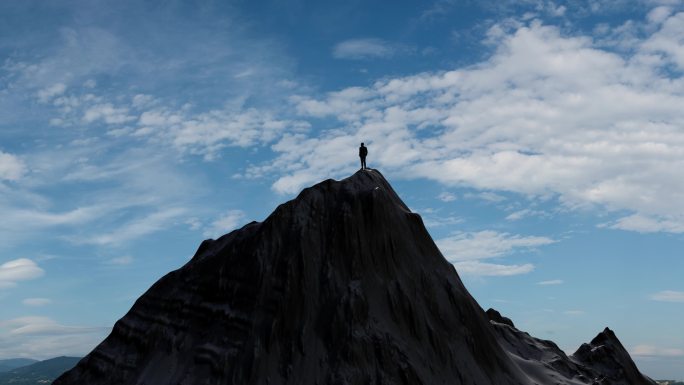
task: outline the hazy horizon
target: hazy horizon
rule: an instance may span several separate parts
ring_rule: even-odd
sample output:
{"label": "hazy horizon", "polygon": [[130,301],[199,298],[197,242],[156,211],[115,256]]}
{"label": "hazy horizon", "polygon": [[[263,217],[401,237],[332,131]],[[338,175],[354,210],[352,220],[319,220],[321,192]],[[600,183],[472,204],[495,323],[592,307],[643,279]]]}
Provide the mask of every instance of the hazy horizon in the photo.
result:
{"label": "hazy horizon", "polygon": [[277,205],[294,197],[302,188],[328,178],[342,179],[359,169],[358,146],[364,141],[369,149],[368,166],[380,170],[411,209],[421,215],[433,238],[483,309],[492,306],[533,336],[552,340],[570,354],[606,327],[613,329],[643,372],[655,379],[684,379],[684,290],[682,250],[684,227],[684,44],[684,2],[675,0],[605,1],[458,1],[452,0],[389,2],[218,1],[194,2],[103,1],[1,2],[0,45],[0,209],[3,213],[0,234],[0,359],[22,357],[42,359],[86,354],[100,342],[143,292],[160,277],[186,263],[204,238],[214,238],[254,220],[263,220]]}

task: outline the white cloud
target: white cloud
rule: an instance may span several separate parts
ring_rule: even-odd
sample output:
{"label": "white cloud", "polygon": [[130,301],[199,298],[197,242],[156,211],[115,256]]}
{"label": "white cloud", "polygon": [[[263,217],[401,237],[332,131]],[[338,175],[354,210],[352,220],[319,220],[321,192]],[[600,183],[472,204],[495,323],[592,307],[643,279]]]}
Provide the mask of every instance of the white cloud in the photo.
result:
{"label": "white cloud", "polygon": [[684,44],[681,43],[684,38],[684,11],[668,17],[661,11],[654,10],[655,14],[648,15],[660,19],[659,22],[662,23],[661,28],[642,44],[642,49],[647,53],[655,53],[663,55],[668,62],[678,66],[680,70],[684,69]]}
{"label": "white cloud", "polygon": [[131,264],[134,260],[134,258],[130,256],[121,256],[123,257],[117,257],[109,260],[105,262],[107,263],[105,264],[122,266]]}
{"label": "white cloud", "polygon": [[457,198],[455,194],[448,192],[443,192],[439,194],[437,198],[442,201],[445,202],[450,202],[456,200]]}
{"label": "white cloud", "polygon": [[543,210],[527,209],[523,209],[515,211],[508,215],[505,219],[511,221],[515,221],[530,217],[547,217],[551,215]]}
{"label": "white cloud", "polygon": [[457,262],[453,263],[459,274],[479,276],[508,276],[524,274],[528,273],[534,270],[534,265],[530,264],[516,265],[506,265],[486,263],[475,261],[464,261],[462,262]]}
{"label": "white cloud", "polygon": [[667,6],[660,6],[653,9],[649,12],[647,16],[647,20],[652,23],[656,23],[659,24],[666,20],[672,13],[672,9]]}
{"label": "white cloud", "polygon": [[38,307],[47,305],[53,302],[50,299],[46,298],[27,298],[22,301],[23,304],[27,306]]}
{"label": "white cloud", "polygon": [[34,261],[26,258],[21,258],[6,262],[0,265],[0,288],[14,286],[17,282],[34,279],[44,275],[44,270],[37,265]]}
{"label": "white cloud", "polygon": [[472,275],[489,276],[505,276],[529,273],[534,269],[534,265],[530,264],[514,265],[505,265],[479,262],[478,260],[502,257],[519,249],[524,249],[528,250],[536,247],[550,244],[556,241],[546,237],[528,237],[492,231],[479,231],[481,232],[469,233],[459,232],[450,237],[437,240],[437,245],[448,260],[453,263],[459,273]]}
{"label": "white cloud", "polygon": [[[684,233],[684,222],[681,221],[681,218],[675,217],[668,218],[669,216],[665,215],[658,217],[639,214],[635,214],[617,219],[614,223],[607,225],[610,228],[645,233],[661,232]],[[601,225],[605,227],[606,225]]]}
{"label": "white cloud", "polygon": [[82,119],[86,123],[92,123],[101,120],[108,124],[120,124],[132,121],[136,119],[135,116],[129,115],[129,110],[124,107],[115,107],[110,103],[104,103],[95,105],[87,109],[84,113]]}
{"label": "white cloud", "polygon": [[309,124],[305,122],[276,118],[272,112],[264,110],[250,109],[233,109],[214,110],[198,113],[193,113],[187,109],[173,110],[161,107],[142,112],[138,121],[138,129],[131,134],[137,137],[148,137],[152,140],[165,143],[182,152],[201,155],[208,161],[216,158],[220,150],[229,146],[249,147],[257,144],[261,145],[272,142],[278,138],[285,132],[304,132],[309,129]]}
{"label": "white cloud", "polygon": [[494,193],[490,191],[486,191],[478,193],[474,194],[475,193],[469,193],[465,194],[465,197],[472,199],[479,199],[491,202],[497,203],[506,200],[504,196]]}
{"label": "white cloud", "polygon": [[537,282],[538,285],[559,285],[564,283],[564,281],[559,279],[555,279],[553,280],[549,280]]}
{"label": "white cloud", "polygon": [[433,227],[450,226],[464,222],[464,219],[457,216],[443,216],[432,213],[424,212],[426,213],[421,213],[423,220],[424,224],[429,228]]}
{"label": "white cloud", "polygon": [[233,230],[237,227],[244,222],[245,213],[240,210],[231,210],[221,216],[213,222],[209,228],[204,231],[204,235],[208,237],[217,238]]}
{"label": "white cloud", "polygon": [[0,151],[0,181],[5,180],[9,180],[14,181],[20,179],[24,174],[26,170],[25,164],[17,157],[11,154]]}
{"label": "white cloud", "polygon": [[[325,176],[344,174],[354,169],[356,158],[353,150],[361,140],[369,144],[369,165],[409,178],[429,178],[450,186],[462,186],[488,191],[508,191],[536,198],[557,199],[568,208],[600,207],[611,212],[626,212],[655,220],[661,224],[655,231],[681,232],[684,221],[684,181],[676,171],[684,167],[684,133],[680,128],[684,123],[684,80],[666,68],[680,57],[681,14],[670,15],[657,29],[645,38],[632,34],[639,42],[634,50],[622,55],[598,47],[590,36],[564,36],[559,28],[543,25],[537,21],[501,30],[494,54],[486,60],[466,68],[380,80],[368,87],[354,87],[330,93],[318,98],[300,96],[293,99],[301,116],[334,118],[340,123],[333,129],[317,133],[317,137],[302,135],[285,136],[271,148],[280,155],[274,161],[248,170],[256,175],[272,172],[280,175],[273,187],[277,192],[292,193]],[[631,229],[627,223],[616,226]],[[626,29],[639,28],[633,25],[625,25]]]}
{"label": "white cloud", "polygon": [[337,44],[333,50],[333,57],[340,59],[356,59],[385,58],[393,56],[397,50],[393,45],[381,39],[373,38],[362,38],[358,39],[352,39],[343,41]]}
{"label": "white cloud", "polygon": [[[105,207],[99,205],[97,206],[82,207],[67,211],[56,213],[38,210],[17,208],[9,209],[6,213],[7,224],[22,222],[26,225],[39,228],[63,225],[80,224],[92,220],[106,211]],[[0,224],[0,228],[5,228],[11,231],[12,227],[5,224]]]}
{"label": "white cloud", "polygon": [[45,88],[40,90],[37,95],[40,102],[45,103],[49,101],[53,98],[62,94],[66,91],[67,88],[65,84],[61,83],[57,83]]}
{"label": "white cloud", "polygon": [[651,297],[652,300],[664,302],[673,302],[684,303],[684,292],[678,291],[666,290],[653,294]]}
{"label": "white cloud", "polygon": [[155,99],[152,95],[142,94],[137,94],[133,96],[132,103],[131,103],[134,108],[142,108],[147,107],[155,103]]}
{"label": "white cloud", "polygon": [[546,237],[513,235],[506,233],[500,233],[495,231],[487,230],[473,233],[459,232],[449,237],[437,240],[436,242],[440,249],[449,260],[454,261],[473,260],[491,258],[502,256],[512,252],[517,249],[529,249],[554,243],[554,240]]}
{"label": "white cloud", "polygon": [[581,310],[567,310],[563,312],[564,314],[572,316],[577,316],[584,315],[585,313],[585,311]]}
{"label": "white cloud", "polygon": [[84,355],[94,348],[110,332],[111,328],[97,327],[66,326],[46,317],[26,316],[7,320],[0,321],[0,358],[11,358],[19,356],[27,356],[39,359],[46,359],[63,355],[80,356]]}
{"label": "white cloud", "polygon": [[651,345],[647,345],[639,345],[632,347],[629,351],[631,355],[637,356],[660,357],[675,357],[684,356],[684,350],[676,348],[662,348]]}

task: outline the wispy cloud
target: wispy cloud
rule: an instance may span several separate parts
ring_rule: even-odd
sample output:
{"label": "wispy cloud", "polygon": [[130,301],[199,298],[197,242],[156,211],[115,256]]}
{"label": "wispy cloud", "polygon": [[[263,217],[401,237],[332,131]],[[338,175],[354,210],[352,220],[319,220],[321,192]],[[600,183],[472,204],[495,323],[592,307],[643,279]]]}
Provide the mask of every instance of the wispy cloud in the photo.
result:
{"label": "wispy cloud", "polygon": [[655,301],[667,302],[671,302],[684,303],[684,292],[680,291],[667,290],[652,294],[651,299]]}
{"label": "wispy cloud", "polygon": [[684,356],[684,350],[676,348],[663,348],[651,345],[636,345],[629,350],[630,354],[635,356],[658,357],[677,357]]}
{"label": "wispy cloud", "polygon": [[379,58],[387,58],[396,54],[400,49],[399,47],[381,39],[373,38],[361,38],[342,41],[335,46],[333,50],[333,57],[340,59],[350,59],[355,60]]}
{"label": "wispy cloud", "polygon": [[0,264],[0,288],[14,286],[17,282],[29,280],[43,276],[45,272],[32,260],[25,258],[20,258]]}
{"label": "wispy cloud", "polygon": [[451,202],[456,200],[457,198],[458,197],[454,194],[449,192],[443,192],[439,194],[437,198],[442,201],[445,202]]}
{"label": "wispy cloud", "polygon": [[133,263],[134,259],[132,256],[126,255],[127,256],[123,256],[110,259],[105,262],[105,263],[109,265],[122,266],[129,265]]}
{"label": "wispy cloud", "polygon": [[119,244],[144,236],[148,234],[172,227],[177,219],[188,212],[185,208],[178,207],[174,208],[172,207],[159,210],[125,223],[120,226],[116,229],[110,232],[81,239],[73,239],[74,242],[78,243],[102,245]]}
{"label": "wispy cloud", "polygon": [[53,98],[62,94],[66,91],[66,85],[62,83],[57,83],[47,87],[39,90],[37,94],[39,101],[45,103],[49,101]]}
{"label": "wispy cloud", "polygon": [[204,231],[204,235],[208,237],[218,238],[219,236],[223,235],[236,228],[245,221],[245,213],[240,210],[230,210],[212,222],[210,226]]}
{"label": "wispy cloud", "polygon": [[26,168],[25,164],[16,156],[11,154],[0,151],[0,181],[5,180],[16,180],[20,178],[25,172]]}
{"label": "wispy cloud", "polygon": [[515,221],[530,217],[544,217],[549,215],[545,212],[540,210],[527,209],[523,209],[514,212],[508,215],[505,219],[511,221]]}
{"label": "wispy cloud", "polygon": [[80,356],[89,352],[104,338],[111,328],[97,327],[65,326],[47,317],[28,316],[0,321],[0,358],[29,357],[41,359],[46,359],[62,355],[69,355]]}
{"label": "wispy cloud", "polygon": [[514,235],[492,231],[480,231],[482,232],[468,233],[460,232],[446,238],[438,239],[436,243],[447,259],[454,264],[459,272],[472,275],[503,276],[530,273],[534,268],[534,264],[510,265],[485,263],[478,260],[502,257],[518,250],[529,250],[533,248],[550,244],[556,242],[552,239],[545,237],[526,236]]}
{"label": "wispy cloud", "polygon": [[46,298],[27,298],[23,300],[22,299],[22,303],[27,306],[38,307],[47,305],[53,302],[50,299]]}
{"label": "wispy cloud", "polygon": [[508,276],[526,274],[534,270],[534,264],[512,265],[508,265],[485,263],[477,261],[464,261],[462,262],[455,262],[454,265],[459,273],[462,274],[477,276]]}
{"label": "wispy cloud", "polygon": [[603,224],[602,227],[609,227],[615,229],[645,233],[663,232],[680,233],[684,233],[684,222],[677,216],[664,215],[658,216],[652,216],[640,214],[635,214],[620,218],[611,224]]}
{"label": "wispy cloud", "polygon": [[564,283],[564,281],[560,279],[556,279],[552,280],[549,280],[537,282],[537,285],[547,286],[550,285],[560,285]]}
{"label": "wispy cloud", "polygon": [[517,249],[529,249],[554,243],[556,241],[548,237],[515,235],[488,230],[473,233],[459,232],[449,237],[437,240],[438,245],[447,258],[451,260],[472,260],[492,258],[505,255]]}

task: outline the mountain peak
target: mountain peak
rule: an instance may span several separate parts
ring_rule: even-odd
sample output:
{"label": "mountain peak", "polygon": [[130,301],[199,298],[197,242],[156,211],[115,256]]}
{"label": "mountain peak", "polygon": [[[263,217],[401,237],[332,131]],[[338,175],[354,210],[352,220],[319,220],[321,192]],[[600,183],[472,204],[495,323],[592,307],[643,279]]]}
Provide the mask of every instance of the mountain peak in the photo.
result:
{"label": "mountain peak", "polygon": [[483,311],[466,290],[451,264],[443,257],[424,226],[420,216],[410,211],[380,172],[368,168],[339,181],[327,180],[303,190],[295,199],[282,204],[261,223],[253,222],[220,238],[203,242],[192,261],[156,282],[116,324],[110,336],[72,370],[57,380],[54,385],[87,383],[93,385],[135,383],[326,384],[368,383],[381,384],[520,384],[521,373],[497,343]]}
{"label": "mountain peak", "polygon": [[594,338],[593,338],[589,344],[582,344],[572,356],[579,362],[587,366],[595,368],[601,373],[605,379],[602,383],[611,384],[620,384],[625,382],[631,385],[651,385],[655,383],[649,378],[641,374],[629,354],[613,331],[607,327]]}
{"label": "mountain peak", "polygon": [[[445,259],[429,235],[419,215],[412,213],[378,170],[362,170],[340,181],[329,179],[303,190],[296,198],[277,207],[263,222],[253,222],[216,240],[204,240],[193,258],[184,266],[158,280],[115,325],[110,335],[74,368],[56,380],[53,385],[176,384],[292,384],[305,385],[380,384],[520,385],[533,383],[528,358],[505,351],[496,336],[513,335],[514,339],[532,341],[535,349],[520,350],[515,344],[509,346],[541,363],[549,355],[560,360],[549,361],[549,367],[566,372],[575,365],[550,341],[533,341],[530,336],[514,328],[511,321],[490,309],[491,322],[463,285],[452,264]],[[606,358],[589,355],[585,357],[601,366]],[[626,362],[617,350],[618,362]],[[616,366],[609,362],[606,366],[610,371]],[[607,340],[615,336],[604,331]],[[552,373],[548,378],[561,378]]]}
{"label": "mountain peak", "polygon": [[605,327],[603,331],[598,334],[593,340],[592,338],[591,345],[595,346],[609,344],[614,345],[618,345],[621,349],[625,349],[624,348],[618,338],[613,331],[609,327]]}

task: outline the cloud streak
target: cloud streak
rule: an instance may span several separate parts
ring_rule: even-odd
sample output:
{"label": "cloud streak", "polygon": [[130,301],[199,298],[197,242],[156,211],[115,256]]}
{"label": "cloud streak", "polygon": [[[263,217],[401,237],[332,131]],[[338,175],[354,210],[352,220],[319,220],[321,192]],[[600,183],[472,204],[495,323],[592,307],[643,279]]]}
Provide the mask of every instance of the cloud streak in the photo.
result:
{"label": "cloud streak", "polygon": [[68,355],[79,356],[84,355],[94,348],[112,328],[96,327],[66,326],[59,323],[48,317],[29,316],[4,320],[0,320],[0,358],[30,357],[40,359],[46,359],[62,355]]}
{"label": "cloud streak", "polygon": [[340,59],[356,60],[380,58],[388,58],[396,54],[399,51],[397,47],[381,39],[373,38],[360,38],[358,39],[352,39],[343,41],[335,45],[333,52],[333,57]]}
{"label": "cloud streak", "polygon": [[665,302],[684,303],[684,292],[680,291],[666,290],[653,294],[651,297],[652,300],[661,302]]}

